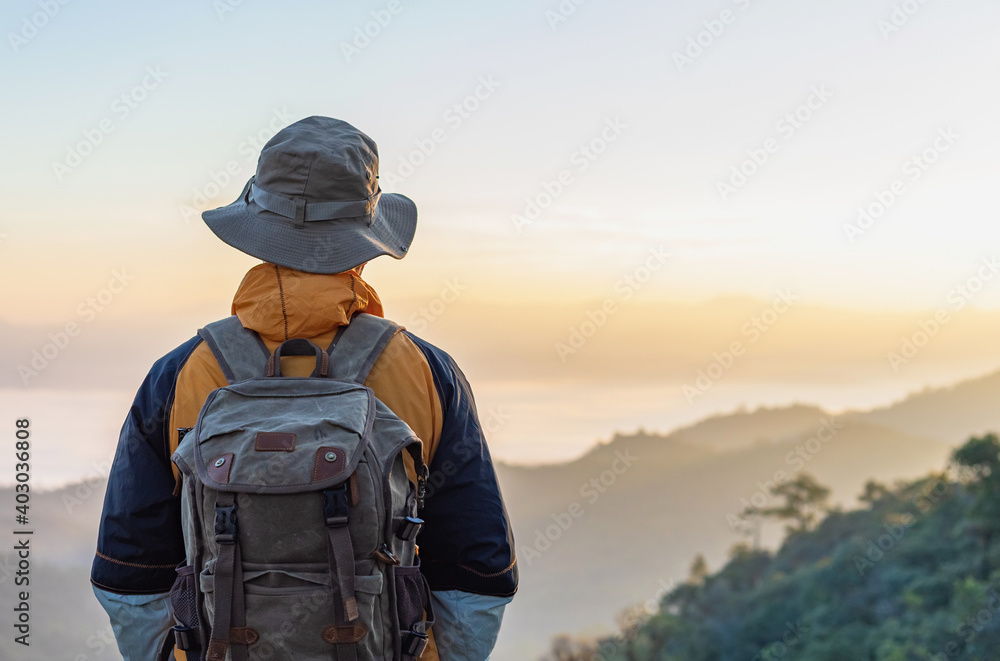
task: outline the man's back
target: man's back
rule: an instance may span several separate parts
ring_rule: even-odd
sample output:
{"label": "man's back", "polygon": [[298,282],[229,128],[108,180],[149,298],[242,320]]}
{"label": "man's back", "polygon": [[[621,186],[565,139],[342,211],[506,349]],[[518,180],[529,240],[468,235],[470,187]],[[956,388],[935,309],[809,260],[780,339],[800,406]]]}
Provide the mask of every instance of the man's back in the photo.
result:
{"label": "man's back", "polygon": [[[404,331],[394,336],[374,365],[365,383],[423,442],[424,459],[431,471],[419,543],[422,571],[430,585],[437,618],[433,632],[444,659],[486,659],[495,641],[504,607],[517,589],[517,571],[512,534],[470,387],[449,355]],[[166,594],[174,580],[174,567],[185,559],[176,469],[169,461],[180,440],[179,430],[193,427],[209,393],[227,384],[226,376],[207,345],[195,336],[156,363],[142,385],[124,424],[108,487],[92,578],[98,598],[109,612],[125,659],[151,659],[149,649],[164,638],[171,623],[165,606]],[[266,261],[248,272],[235,296],[232,310],[244,327],[256,331],[269,353],[288,338],[306,338],[325,349],[356,313],[383,314],[377,294],[359,277],[364,258],[386,253],[401,258],[412,235],[409,201],[402,197],[374,194],[365,202],[319,202],[310,206],[258,187],[252,181],[234,206],[237,224],[227,224],[234,218],[205,219],[223,239],[262,259],[273,253],[283,265]],[[356,128],[327,118],[310,118],[301,124],[328,126],[334,141],[355,141]],[[307,376],[314,367],[310,357],[282,358],[283,375]],[[343,233],[324,235],[300,230],[346,222],[356,239]],[[261,237],[262,227],[283,239],[307,241],[293,251]],[[350,250],[340,255],[335,248],[313,245],[324,236],[335,236]],[[258,168],[258,183],[269,147],[280,151],[288,146],[278,135],[266,147]],[[374,220],[360,224],[338,215],[366,210]],[[371,184],[373,166],[349,165]],[[432,644],[421,659],[438,657]],[[278,169],[287,165],[286,160],[276,159]],[[344,166],[332,157],[332,168]]]}

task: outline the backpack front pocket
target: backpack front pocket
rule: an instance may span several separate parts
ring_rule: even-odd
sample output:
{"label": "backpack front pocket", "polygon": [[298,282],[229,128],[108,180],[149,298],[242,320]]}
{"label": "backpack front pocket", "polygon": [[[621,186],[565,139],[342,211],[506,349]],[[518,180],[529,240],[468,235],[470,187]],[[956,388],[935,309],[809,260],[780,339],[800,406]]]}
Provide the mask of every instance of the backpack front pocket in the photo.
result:
{"label": "backpack front pocket", "polygon": [[[299,661],[313,658],[336,659],[336,645],[325,638],[334,623],[334,594],[328,565],[322,563],[276,564],[243,563],[246,626],[260,636],[248,649],[250,661]],[[356,575],[354,581],[359,616],[355,639],[349,643],[355,646],[358,659],[383,659],[382,620],[376,602],[383,589],[382,573],[369,575]],[[205,604],[210,607],[215,587],[215,578],[210,567],[200,575],[201,590],[209,595]],[[337,636],[346,639],[342,630]]]}

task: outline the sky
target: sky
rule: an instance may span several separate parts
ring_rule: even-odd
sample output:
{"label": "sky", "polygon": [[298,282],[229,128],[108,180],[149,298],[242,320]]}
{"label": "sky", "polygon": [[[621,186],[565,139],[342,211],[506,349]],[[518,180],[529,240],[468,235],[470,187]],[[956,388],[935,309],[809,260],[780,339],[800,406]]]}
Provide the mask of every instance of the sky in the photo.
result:
{"label": "sky", "polygon": [[[55,417],[67,407],[93,417],[86,461],[106,456],[128,401],[149,365],[208,321],[226,315],[235,286],[254,261],[219,242],[199,220],[200,211],[230,203],[253,172],[259,147],[280,127],[314,113],[346,119],[379,142],[383,188],[411,196],[421,210],[417,238],[405,261],[377,260],[365,272],[394,316],[452,352],[470,375],[484,410],[496,412],[495,453],[509,462],[566,460],[619,430],[670,428],[722,410],[803,399],[833,408],[879,405],[931,384],[940,385],[1000,368],[991,336],[1000,307],[1000,287],[992,281],[997,229],[995,204],[1000,6],[985,1],[845,0],[836,3],[748,0],[705,2],[360,2],[194,0],[160,3],[11,0],[0,11],[5,159],[0,160],[0,274],[7,283],[0,308],[2,414],[33,408],[68,448]],[[792,309],[712,391],[692,400],[683,391],[734,341],[750,339],[741,329],[785,291],[799,297]],[[25,383],[17,370],[115,277],[128,282],[43,373]],[[914,363],[894,370],[885,356],[937,309],[958,313],[957,295],[966,314]],[[571,355],[565,349],[608,300],[616,311]],[[462,295],[432,320],[418,316],[448,286],[461,286]],[[74,463],[53,450],[52,481],[69,478]]]}

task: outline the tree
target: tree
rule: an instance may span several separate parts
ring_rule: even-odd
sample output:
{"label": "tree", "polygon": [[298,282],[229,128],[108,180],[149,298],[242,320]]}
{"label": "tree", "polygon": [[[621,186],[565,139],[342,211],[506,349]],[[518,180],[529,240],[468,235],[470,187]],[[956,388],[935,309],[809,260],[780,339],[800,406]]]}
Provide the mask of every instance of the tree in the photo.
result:
{"label": "tree", "polygon": [[874,480],[870,479],[865,483],[863,493],[857,497],[859,501],[873,507],[879,501],[888,496],[891,492],[887,486]]}
{"label": "tree", "polygon": [[753,549],[758,550],[761,548],[761,518],[760,511],[751,505],[743,509],[737,517],[734,524],[734,528],[737,533],[742,536],[751,538]]}
{"label": "tree", "polygon": [[955,464],[970,469],[976,477],[968,485],[971,492],[975,494],[976,499],[971,511],[968,530],[979,538],[982,546],[982,556],[980,572],[981,579],[988,577],[992,568],[989,557],[989,553],[993,540],[1000,529],[1000,439],[993,433],[971,438],[962,446],[953,452],[952,459]]}
{"label": "tree", "polygon": [[958,465],[974,469],[980,476],[979,482],[983,484],[1000,482],[1000,444],[1000,440],[995,434],[991,433],[981,437],[972,437],[962,446],[953,452],[952,459]]}
{"label": "tree", "polygon": [[704,583],[705,579],[709,574],[707,562],[702,554],[698,554],[693,561],[689,571],[688,583],[692,585],[700,585]]}
{"label": "tree", "polygon": [[774,486],[771,490],[772,495],[784,501],[776,507],[760,509],[760,515],[770,516],[780,520],[790,521],[785,530],[790,534],[810,530],[822,514],[830,511],[827,503],[830,493],[829,488],[821,485],[810,475],[802,473],[793,480]]}
{"label": "tree", "polygon": [[553,639],[549,654],[544,659],[544,661],[594,661],[597,651],[594,645],[588,641],[579,640],[567,635],[561,635]]}

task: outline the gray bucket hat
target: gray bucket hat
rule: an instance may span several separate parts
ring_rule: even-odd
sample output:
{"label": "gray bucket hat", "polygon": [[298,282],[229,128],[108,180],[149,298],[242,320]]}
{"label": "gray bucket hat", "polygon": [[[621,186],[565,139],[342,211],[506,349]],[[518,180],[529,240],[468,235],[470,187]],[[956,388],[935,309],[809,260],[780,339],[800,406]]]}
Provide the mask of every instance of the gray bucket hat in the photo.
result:
{"label": "gray bucket hat", "polygon": [[314,116],[296,122],[278,132],[262,149],[256,171],[237,200],[230,205],[202,213],[203,220],[220,239],[243,252],[262,260],[298,270],[317,273],[337,273],[349,270],[380,255],[390,255],[399,260],[406,255],[415,233],[417,214],[415,203],[403,195],[382,193],[378,184],[378,155],[376,142],[347,122],[326,117]]}

